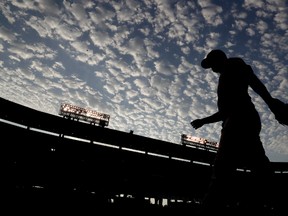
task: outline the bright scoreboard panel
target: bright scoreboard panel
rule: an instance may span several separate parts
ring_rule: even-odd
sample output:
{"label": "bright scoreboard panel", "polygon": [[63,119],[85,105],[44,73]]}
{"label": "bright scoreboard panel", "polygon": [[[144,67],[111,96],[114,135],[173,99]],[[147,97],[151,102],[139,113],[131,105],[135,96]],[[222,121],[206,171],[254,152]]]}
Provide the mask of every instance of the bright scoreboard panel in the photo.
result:
{"label": "bright scoreboard panel", "polygon": [[63,115],[62,116],[76,119],[86,121],[91,123],[95,123],[100,124],[103,126],[108,126],[110,117],[110,115],[103,113],[98,112],[94,110],[89,109],[80,107],[73,105],[65,103],[63,104],[62,104],[60,108],[59,115]]}
{"label": "bright scoreboard panel", "polygon": [[185,145],[190,145],[204,148],[211,149],[218,149],[219,145],[219,143],[212,141],[210,141],[206,139],[193,136],[184,134],[182,134],[181,137],[181,143]]}

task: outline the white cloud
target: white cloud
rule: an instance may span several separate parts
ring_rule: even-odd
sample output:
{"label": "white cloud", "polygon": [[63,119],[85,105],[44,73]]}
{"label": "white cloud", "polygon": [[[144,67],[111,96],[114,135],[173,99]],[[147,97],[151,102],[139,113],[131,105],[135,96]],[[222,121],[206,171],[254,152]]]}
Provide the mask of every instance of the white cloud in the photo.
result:
{"label": "white cloud", "polygon": [[288,27],[287,20],[288,20],[287,9],[286,9],[282,11],[281,11],[275,15],[274,19],[277,24],[277,27],[281,28],[280,29],[285,31],[285,29],[286,31]]}
{"label": "white cloud", "polygon": [[223,23],[223,21],[220,15],[223,11],[222,7],[211,3],[211,1],[202,0],[198,2],[202,8],[201,13],[202,11],[202,15],[208,24],[215,26],[217,26]]}
{"label": "white cloud", "polygon": [[209,47],[209,50],[217,48],[217,47],[219,43],[220,34],[215,32],[211,32],[208,36],[207,34],[206,41],[206,46]]}
{"label": "white cloud", "polygon": [[55,31],[59,37],[63,38],[64,40],[71,41],[78,40],[76,39],[82,35],[82,32],[80,28],[75,26],[73,26],[67,23],[63,22],[61,22],[58,27],[58,28],[55,29]]}
{"label": "white cloud", "polygon": [[151,86],[161,92],[167,92],[167,90],[168,90],[171,83],[171,81],[166,78],[164,78],[158,75],[153,75],[151,78],[150,83],[151,81]]}
{"label": "white cloud", "polygon": [[90,32],[90,37],[93,43],[93,44],[102,49],[105,49],[106,46],[110,44],[111,44],[112,40],[107,32],[97,31],[93,30],[91,31]]}
{"label": "white cloud", "polygon": [[247,9],[260,8],[264,8],[265,4],[265,2],[263,1],[245,0],[243,6],[249,8]]}
{"label": "white cloud", "polygon": [[54,59],[57,53],[50,48],[43,44],[38,43],[30,44],[19,43],[15,43],[7,50],[11,53],[15,55],[20,59],[24,59],[25,60],[33,58],[48,59]]}
{"label": "white cloud", "polygon": [[255,34],[255,30],[254,32],[253,28],[249,27],[250,28],[246,28],[246,31],[249,36],[254,36]]}
{"label": "white cloud", "polygon": [[262,20],[260,20],[257,25],[257,27],[256,27],[260,34],[264,34],[267,30],[269,27],[267,23]]}
{"label": "white cloud", "polygon": [[4,39],[2,40],[10,42],[12,41],[15,41],[16,39],[16,35],[8,29],[3,26],[0,26],[0,39]]}
{"label": "white cloud", "polygon": [[1,3],[0,1],[0,7],[2,12],[4,16],[8,21],[11,24],[13,24],[16,20],[14,16],[15,16],[15,13],[11,12],[11,7],[9,5],[2,1]]}
{"label": "white cloud", "polygon": [[177,71],[176,70],[175,66],[164,60],[160,60],[162,61],[155,61],[154,63],[156,71],[160,74],[163,74],[168,76],[173,74]]}
{"label": "white cloud", "polygon": [[55,23],[59,21],[55,18],[54,20],[53,18],[48,20],[47,21],[49,22],[44,22],[47,20],[42,20],[36,17],[31,17],[27,22],[26,20],[26,24],[32,28],[38,33],[40,37],[52,37],[52,30],[49,24],[51,24],[51,21]]}

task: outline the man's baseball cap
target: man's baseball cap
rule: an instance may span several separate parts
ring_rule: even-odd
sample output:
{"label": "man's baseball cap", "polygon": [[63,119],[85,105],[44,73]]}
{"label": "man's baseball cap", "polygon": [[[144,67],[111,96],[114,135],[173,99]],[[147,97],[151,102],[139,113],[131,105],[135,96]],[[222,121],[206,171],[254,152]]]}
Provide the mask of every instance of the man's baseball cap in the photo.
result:
{"label": "man's baseball cap", "polygon": [[213,63],[227,59],[227,57],[225,53],[221,50],[215,49],[208,53],[207,57],[201,61],[201,66],[206,69],[211,68],[213,64]]}

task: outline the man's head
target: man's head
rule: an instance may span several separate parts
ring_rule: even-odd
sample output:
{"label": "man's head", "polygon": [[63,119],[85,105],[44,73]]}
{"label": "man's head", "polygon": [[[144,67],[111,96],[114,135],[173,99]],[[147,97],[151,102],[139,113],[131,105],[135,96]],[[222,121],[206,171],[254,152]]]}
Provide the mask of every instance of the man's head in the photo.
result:
{"label": "man's head", "polygon": [[206,69],[211,68],[215,72],[220,72],[221,68],[223,67],[223,63],[227,60],[227,57],[225,53],[221,50],[215,49],[208,53],[207,57],[201,61],[201,66]]}

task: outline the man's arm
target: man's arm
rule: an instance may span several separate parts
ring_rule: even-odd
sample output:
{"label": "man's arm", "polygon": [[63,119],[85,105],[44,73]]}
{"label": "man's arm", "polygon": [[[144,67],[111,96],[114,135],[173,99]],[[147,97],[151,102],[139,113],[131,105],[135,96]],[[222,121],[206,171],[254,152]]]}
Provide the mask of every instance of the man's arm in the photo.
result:
{"label": "man's arm", "polygon": [[281,124],[286,125],[288,125],[288,112],[287,114],[288,108],[288,104],[283,103],[283,102],[278,99],[272,97],[265,86],[258,78],[253,72],[252,68],[249,66],[248,66],[251,71],[250,74],[250,82],[249,84],[254,91],[259,95],[261,96],[261,97],[265,102],[268,106],[271,111],[274,115],[276,120]]}
{"label": "man's arm", "polygon": [[249,71],[250,69],[249,76],[250,76],[249,83],[250,87],[264,100],[266,104],[270,107],[273,102],[273,98],[269,92],[268,91],[266,87],[261,81],[254,73],[250,65],[247,65],[248,69]]}
{"label": "man's arm", "polygon": [[201,119],[197,119],[191,122],[192,127],[195,129],[197,129],[201,127],[205,124],[213,123],[218,122],[222,120],[222,118],[219,112],[216,112],[216,113],[212,115]]}

